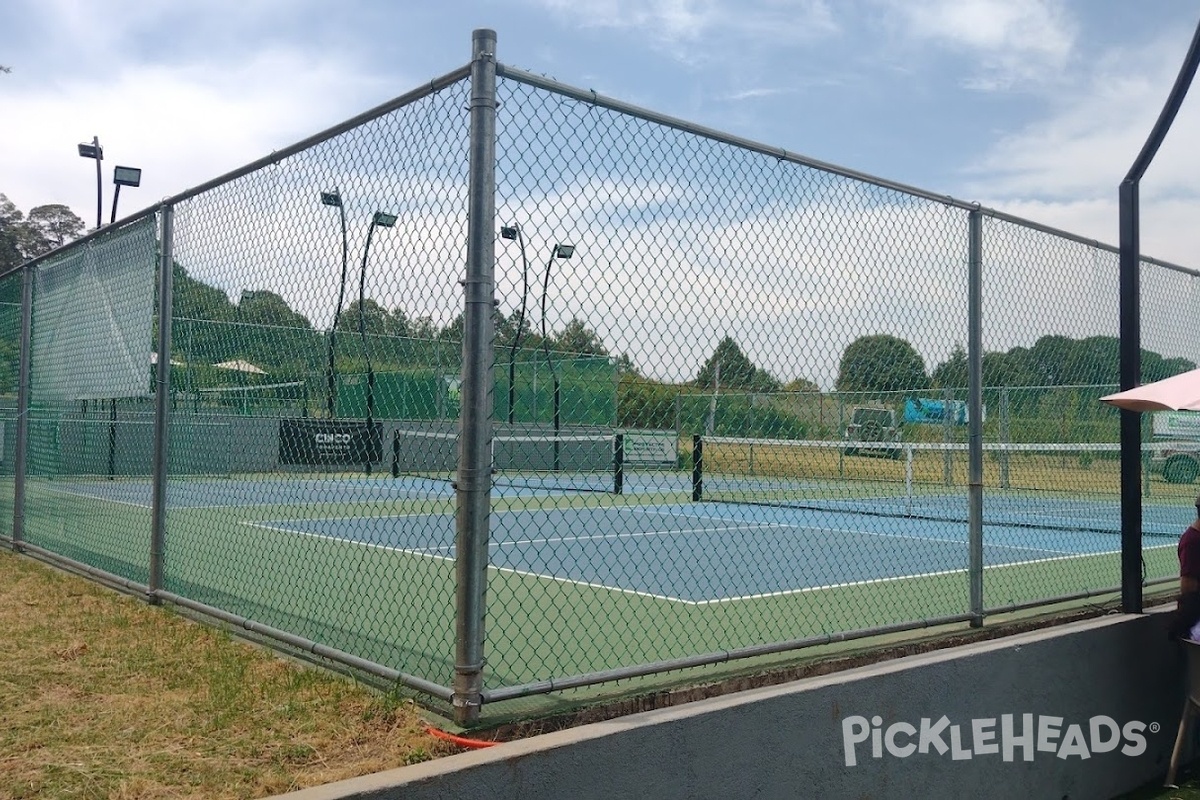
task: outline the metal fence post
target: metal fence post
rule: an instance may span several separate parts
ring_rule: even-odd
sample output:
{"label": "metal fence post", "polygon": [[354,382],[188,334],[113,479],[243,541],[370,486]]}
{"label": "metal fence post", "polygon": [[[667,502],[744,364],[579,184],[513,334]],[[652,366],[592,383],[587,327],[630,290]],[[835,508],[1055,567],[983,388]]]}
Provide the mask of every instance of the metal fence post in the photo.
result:
{"label": "metal fence post", "polygon": [[160,213],[160,257],[158,287],[158,322],[153,466],[152,522],[148,590],[150,602],[157,602],[156,593],[163,588],[163,569],[166,517],[166,493],[168,474],[168,444],[171,381],[170,376],[173,307],[173,206],[164,204]]}
{"label": "metal fence post", "polygon": [[496,33],[490,29],[474,30],[471,72],[469,197],[467,266],[464,284],[464,322],[459,454],[456,489],[456,647],[452,702],[455,721],[461,725],[478,722],[482,702],[484,630],[491,482],[491,368],[494,362],[494,230],[495,202]]}
{"label": "metal fence post", "polygon": [[983,625],[983,547],[982,524],[983,502],[983,479],[982,320],[982,212],[976,209],[969,212],[968,273],[968,349],[967,357],[968,397],[968,528],[969,550],[969,596],[972,628]]}
{"label": "metal fence post", "polygon": [[22,273],[22,291],[19,354],[18,396],[17,401],[14,462],[14,503],[12,529],[12,542],[14,551],[22,552],[26,475],[29,424],[28,426],[31,370],[31,350],[34,268],[26,267]]}

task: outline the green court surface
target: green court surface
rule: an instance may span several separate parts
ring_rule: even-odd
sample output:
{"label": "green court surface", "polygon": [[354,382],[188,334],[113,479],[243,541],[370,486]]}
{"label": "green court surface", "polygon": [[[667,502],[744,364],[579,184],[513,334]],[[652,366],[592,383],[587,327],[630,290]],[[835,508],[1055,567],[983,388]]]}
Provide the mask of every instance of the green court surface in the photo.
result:
{"label": "green court surface", "polygon": [[[685,494],[568,495],[551,492],[515,492],[493,500],[492,565],[488,578],[485,679],[488,690],[750,646],[965,614],[969,609],[964,527],[916,521],[875,521],[875,530],[859,515],[821,516],[821,523],[781,521],[780,511],[694,503]],[[217,499],[216,491],[241,493],[246,503],[168,503],[165,589],[446,686],[453,680],[455,588],[453,497],[442,491],[414,491],[383,498],[356,478],[315,481],[329,491],[308,491],[313,503],[270,503],[273,491],[296,483],[269,475],[243,481],[171,482]],[[119,490],[144,492],[145,482],[30,480],[27,487],[26,534],[28,542],[138,582],[147,582],[151,513],[148,504],[124,499]],[[1101,533],[1053,544],[1049,532],[985,528],[984,606],[995,610],[1043,599],[1119,586],[1118,537]],[[1175,570],[1174,540],[1147,536],[1144,560],[1147,577],[1170,576]]]}

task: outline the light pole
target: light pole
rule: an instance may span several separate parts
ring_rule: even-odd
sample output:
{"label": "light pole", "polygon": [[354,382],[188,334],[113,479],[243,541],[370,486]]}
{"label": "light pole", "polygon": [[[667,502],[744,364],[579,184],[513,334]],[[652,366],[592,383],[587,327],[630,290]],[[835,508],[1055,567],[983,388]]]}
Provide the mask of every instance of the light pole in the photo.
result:
{"label": "light pole", "polygon": [[507,240],[516,240],[520,247],[523,267],[522,272],[522,291],[520,312],[510,351],[510,358],[508,372],[508,405],[507,420],[511,425],[515,420],[515,360],[523,332],[526,312],[526,302],[528,287],[528,264],[523,237],[519,226],[515,223],[510,227],[501,227],[501,237]]}
{"label": "light pole", "polygon": [[114,169],[114,176],[113,180],[115,187],[114,191],[110,223],[115,222],[119,195],[121,186],[137,187],[140,185],[141,169],[132,167],[116,166]]}
{"label": "light pole", "polygon": [[[365,286],[369,251],[374,230],[378,227],[392,228],[398,219],[396,215],[376,210],[369,227],[364,249],[359,283],[358,326],[367,368],[366,409],[366,428],[368,437],[372,436],[371,432],[374,414],[374,401],[373,397],[374,377],[369,348],[366,337],[364,308],[365,300]],[[364,457],[365,473],[371,474],[371,461],[369,451]]]}
{"label": "light pole", "polygon": [[339,209],[342,235],[342,266],[337,303],[328,341],[327,376],[327,408],[328,416],[331,420],[336,417],[335,399],[336,395],[336,372],[334,363],[336,331],[343,305],[347,271],[347,263],[348,245],[345,210],[339,191],[320,192],[321,204]]}
{"label": "light pole", "polygon": [[557,472],[561,469],[560,456],[560,443],[559,436],[561,428],[560,413],[561,404],[560,389],[560,381],[552,360],[548,343],[546,322],[547,318],[546,310],[548,290],[552,266],[556,258],[564,260],[571,258],[575,249],[573,245],[555,244],[547,264],[544,282],[541,309],[542,345],[553,380],[552,413],[552,421],[554,434],[553,449],[553,469]]}
{"label": "light pole", "polygon": [[96,163],[96,174],[97,196],[96,229],[102,226],[102,190],[101,163],[103,159],[103,150],[96,135],[90,143],[80,143],[77,147],[79,156],[86,158],[94,159]]}

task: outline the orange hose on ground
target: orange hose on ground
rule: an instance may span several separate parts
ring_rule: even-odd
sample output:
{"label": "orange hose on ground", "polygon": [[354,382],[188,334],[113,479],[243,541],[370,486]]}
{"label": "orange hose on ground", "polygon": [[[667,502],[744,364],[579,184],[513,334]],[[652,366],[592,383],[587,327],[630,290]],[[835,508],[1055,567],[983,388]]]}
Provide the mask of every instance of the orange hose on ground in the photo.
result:
{"label": "orange hose on ground", "polygon": [[435,737],[452,743],[464,748],[475,749],[481,749],[497,745],[500,742],[473,739],[462,737],[436,728],[432,726],[426,726],[426,730]]}

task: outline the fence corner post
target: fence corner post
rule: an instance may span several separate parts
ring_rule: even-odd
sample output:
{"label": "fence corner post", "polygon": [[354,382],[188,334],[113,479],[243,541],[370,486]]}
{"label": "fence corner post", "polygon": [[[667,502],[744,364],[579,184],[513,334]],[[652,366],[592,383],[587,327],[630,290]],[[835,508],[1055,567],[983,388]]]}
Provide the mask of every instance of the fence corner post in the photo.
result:
{"label": "fence corner post", "polygon": [[452,699],[455,723],[470,726],[478,721],[483,700],[484,634],[491,484],[492,390],[491,372],[494,361],[495,147],[496,93],[496,32],[486,29],[474,30],[471,69],[469,198],[467,263],[464,285],[464,321],[459,450],[456,489],[456,604],[455,669]]}
{"label": "fence corner post", "polygon": [[166,499],[171,378],[170,374],[173,308],[173,206],[164,203],[160,212],[160,255],[158,285],[158,320],[157,345],[153,460],[152,467],[152,521],[147,599],[152,603],[158,603],[157,593],[163,588],[163,568],[166,530]]}
{"label": "fence corner post", "polygon": [[24,532],[24,515],[29,426],[31,367],[34,268],[26,266],[22,271],[22,290],[18,371],[18,392],[15,430],[13,515],[12,526],[12,546],[15,552],[23,552]]}

